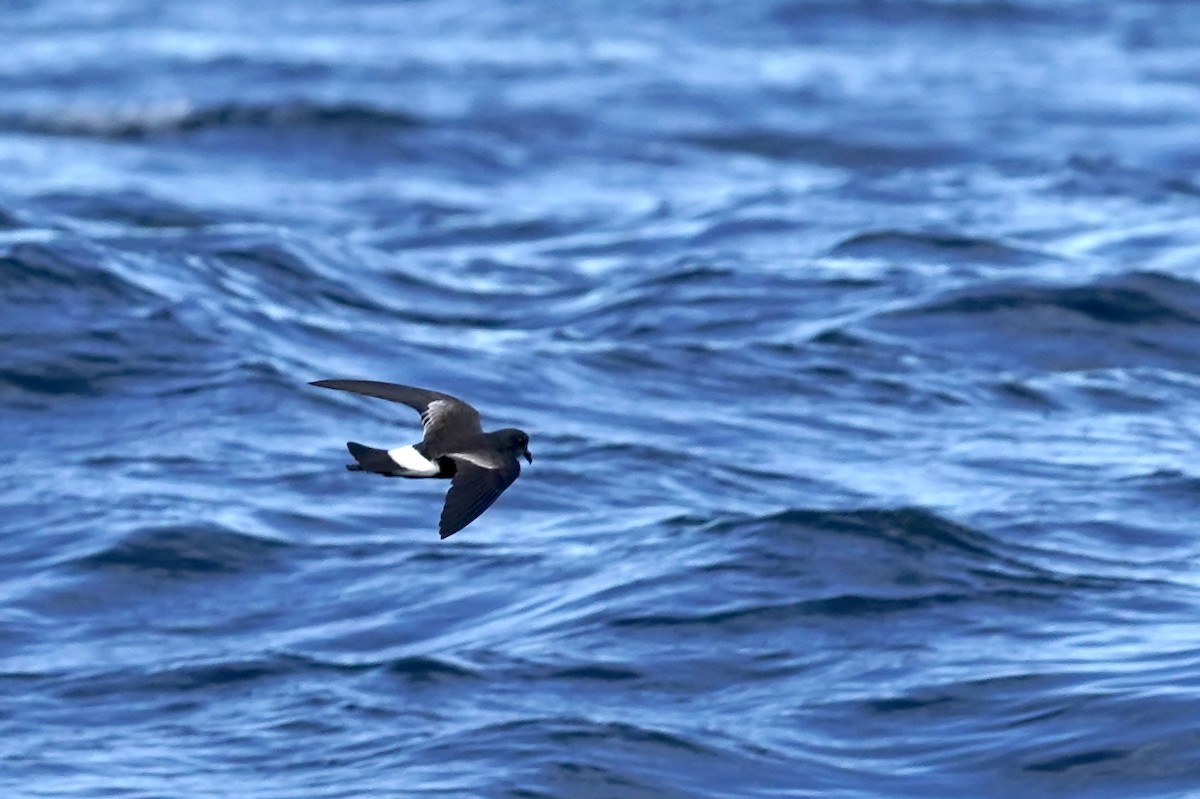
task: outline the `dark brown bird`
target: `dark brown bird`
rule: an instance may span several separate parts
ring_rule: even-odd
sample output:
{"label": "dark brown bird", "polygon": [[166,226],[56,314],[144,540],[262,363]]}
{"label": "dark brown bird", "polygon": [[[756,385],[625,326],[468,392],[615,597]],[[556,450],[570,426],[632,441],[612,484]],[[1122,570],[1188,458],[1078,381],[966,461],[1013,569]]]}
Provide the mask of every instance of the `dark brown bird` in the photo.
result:
{"label": "dark brown bird", "polygon": [[449,478],[451,482],[440,519],[439,532],[443,539],[464,528],[482,514],[520,474],[518,455],[523,455],[530,464],[533,459],[528,449],[529,438],[525,432],[513,427],[484,433],[477,410],[460,399],[440,392],[384,382],[363,380],[319,380],[310,385],[361,394],[407,405],[420,413],[424,431],[424,438],[416,444],[384,450],[349,441],[346,446],[357,463],[346,466],[349,470],[370,472],[390,477],[425,478]]}

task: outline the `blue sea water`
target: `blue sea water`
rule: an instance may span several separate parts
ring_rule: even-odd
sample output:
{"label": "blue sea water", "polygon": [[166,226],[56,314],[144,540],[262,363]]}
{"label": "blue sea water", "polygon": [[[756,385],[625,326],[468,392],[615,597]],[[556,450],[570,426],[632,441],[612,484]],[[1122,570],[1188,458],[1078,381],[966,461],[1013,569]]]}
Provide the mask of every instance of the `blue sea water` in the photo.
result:
{"label": "blue sea water", "polygon": [[[213,2],[24,0],[0,14],[0,597],[0,794],[6,797],[453,797],[631,799],[795,797],[1200,797],[1200,5],[1182,0],[794,0],[507,3],[476,0]],[[393,447],[419,437],[417,415],[400,406],[308,387],[325,377],[365,377],[439,388],[477,404],[488,426],[528,429],[535,462],[484,517],[445,542],[435,534],[445,483],[380,479],[344,471],[346,439]]]}

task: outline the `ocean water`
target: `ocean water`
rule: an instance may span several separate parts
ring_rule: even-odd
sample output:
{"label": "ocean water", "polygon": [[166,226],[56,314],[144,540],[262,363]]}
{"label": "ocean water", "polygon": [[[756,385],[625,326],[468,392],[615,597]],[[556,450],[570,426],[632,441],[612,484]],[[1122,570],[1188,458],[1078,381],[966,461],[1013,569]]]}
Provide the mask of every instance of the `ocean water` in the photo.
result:
{"label": "ocean water", "polygon": [[[809,797],[1199,797],[1200,781],[1200,5],[1182,0],[750,0],[734,3],[283,0],[275,3],[28,0],[8,3],[0,20],[0,505],[0,792],[6,797],[450,797],[634,799]],[[528,429],[535,461],[489,512],[446,542],[435,534],[445,483],[380,479],[344,471],[346,439],[391,447],[417,440],[419,419],[404,406],[311,388],[310,379],[368,377],[441,389],[477,404],[488,426]]]}

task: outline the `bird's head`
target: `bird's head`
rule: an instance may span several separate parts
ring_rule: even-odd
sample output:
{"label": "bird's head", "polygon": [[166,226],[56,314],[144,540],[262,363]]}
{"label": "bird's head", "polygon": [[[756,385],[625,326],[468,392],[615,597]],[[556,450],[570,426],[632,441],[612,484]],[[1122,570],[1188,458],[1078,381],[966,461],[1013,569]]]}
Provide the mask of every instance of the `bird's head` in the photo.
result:
{"label": "bird's head", "polygon": [[498,431],[494,435],[502,448],[524,456],[529,463],[533,462],[533,457],[528,448],[529,436],[523,431],[512,427]]}

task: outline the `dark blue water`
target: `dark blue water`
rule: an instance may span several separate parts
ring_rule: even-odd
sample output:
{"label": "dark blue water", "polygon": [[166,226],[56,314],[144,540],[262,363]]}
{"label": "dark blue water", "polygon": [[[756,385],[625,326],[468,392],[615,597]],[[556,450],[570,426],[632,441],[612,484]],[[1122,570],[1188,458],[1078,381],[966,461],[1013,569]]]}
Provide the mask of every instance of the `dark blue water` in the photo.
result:
{"label": "dark blue water", "polygon": [[[241,2],[31,0],[7,4],[0,20],[0,602],[0,792],[6,797],[680,797],[1197,796],[1200,784],[1200,4],[1167,0],[804,0],[725,3]],[[435,532],[445,484],[346,473],[346,439],[393,447],[417,440],[417,415],[400,406],[308,387],[325,377],[366,377],[440,388],[478,404],[488,425],[527,428],[537,460],[482,519],[444,543]]]}

